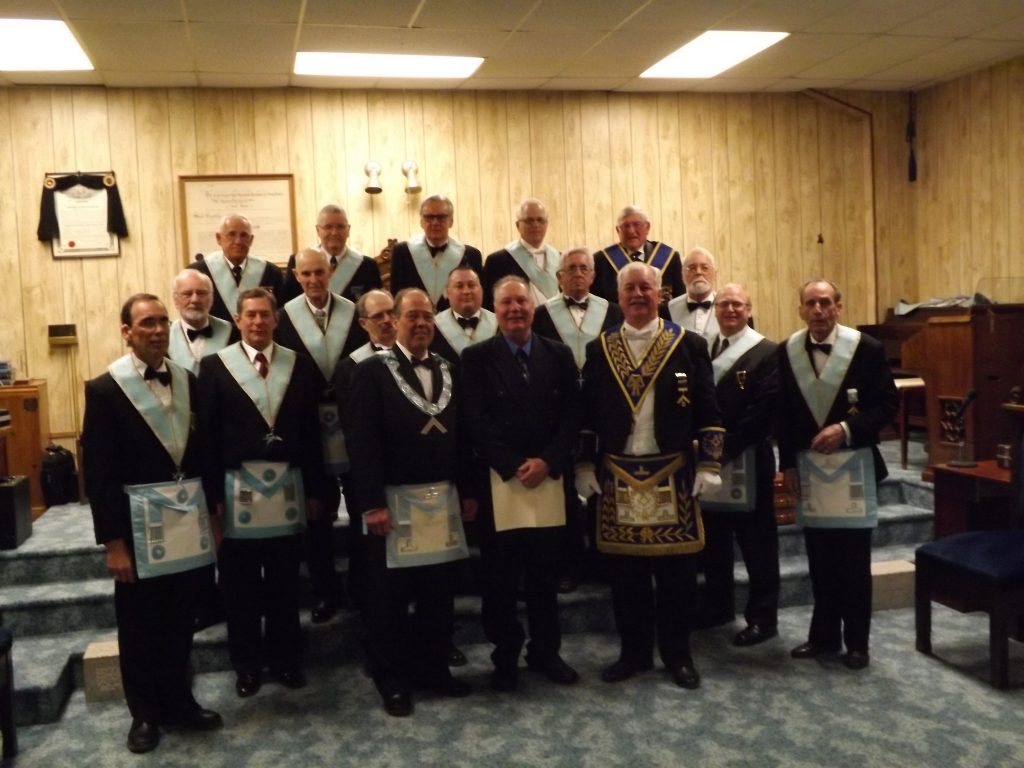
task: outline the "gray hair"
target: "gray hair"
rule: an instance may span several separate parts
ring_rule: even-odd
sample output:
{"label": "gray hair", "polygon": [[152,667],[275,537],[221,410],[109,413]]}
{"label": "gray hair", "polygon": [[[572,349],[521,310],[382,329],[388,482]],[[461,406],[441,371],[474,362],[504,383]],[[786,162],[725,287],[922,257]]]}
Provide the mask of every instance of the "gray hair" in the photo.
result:
{"label": "gray hair", "polygon": [[650,220],[643,208],[635,205],[631,205],[623,208],[619,213],[616,222],[616,226],[619,226],[626,217],[632,215],[639,215],[645,222],[650,223]]}
{"label": "gray hair", "polygon": [[593,270],[595,266],[593,256],[589,249],[584,246],[574,246],[564,251],[563,251],[560,258],[558,270],[560,271],[564,270],[567,259],[571,256],[577,254],[584,254],[589,267]]}
{"label": "gray hair", "polygon": [[172,285],[172,293],[176,295],[180,283],[189,278],[198,277],[205,287],[212,293],[213,289],[213,284],[211,278],[206,274],[194,268],[186,268],[173,278]]}
{"label": "gray hair", "polygon": [[634,261],[629,263],[618,272],[617,279],[617,288],[621,290],[629,275],[633,272],[641,270],[653,277],[655,284],[655,289],[660,291],[661,287],[661,270],[658,269],[644,262],[638,262]]}

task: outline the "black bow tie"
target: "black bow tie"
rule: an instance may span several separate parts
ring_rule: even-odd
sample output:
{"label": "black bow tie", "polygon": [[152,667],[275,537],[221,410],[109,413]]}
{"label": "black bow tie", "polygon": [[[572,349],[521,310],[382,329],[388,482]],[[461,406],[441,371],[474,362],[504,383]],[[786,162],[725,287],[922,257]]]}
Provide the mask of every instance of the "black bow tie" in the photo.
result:
{"label": "black bow tie", "polygon": [[476,329],[479,323],[480,319],[479,317],[468,317],[456,316],[456,320],[460,327],[464,329],[467,328]]}
{"label": "black bow tie", "polygon": [[816,343],[810,340],[809,335],[806,347],[808,351],[818,350],[827,355],[829,355],[833,347],[833,345],[829,343]]}
{"label": "black bow tie", "polygon": [[423,359],[412,359],[411,361],[413,368],[419,367],[423,367],[427,369],[432,371],[435,367],[435,363],[433,359],[429,356]]}
{"label": "black bow tie", "polygon": [[447,249],[447,243],[437,246],[431,245],[427,245],[432,258],[443,252]]}
{"label": "black bow tie", "polygon": [[704,300],[702,301],[687,301],[687,309],[691,312],[698,308],[706,310],[710,310],[712,306],[711,300]]}
{"label": "black bow tie", "polygon": [[169,370],[157,371],[150,367],[148,365],[144,373],[144,379],[147,381],[155,379],[165,386],[171,386],[171,374]]}
{"label": "black bow tie", "polygon": [[207,338],[212,338],[213,332],[213,328],[212,324],[208,324],[207,326],[201,329],[186,328],[186,333],[189,341],[192,342],[199,336],[203,336]]}
{"label": "black bow tie", "polygon": [[588,303],[589,299],[585,299],[580,301],[566,295],[565,300],[566,305],[570,308],[574,306],[586,311],[588,307]]}

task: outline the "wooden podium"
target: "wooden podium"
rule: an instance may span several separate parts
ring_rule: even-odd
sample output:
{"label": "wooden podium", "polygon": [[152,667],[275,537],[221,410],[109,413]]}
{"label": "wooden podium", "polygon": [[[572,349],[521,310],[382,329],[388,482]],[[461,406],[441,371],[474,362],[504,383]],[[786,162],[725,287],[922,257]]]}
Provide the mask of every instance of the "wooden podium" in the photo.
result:
{"label": "wooden podium", "polygon": [[33,516],[37,517],[46,510],[40,479],[43,452],[49,442],[50,434],[46,381],[41,378],[25,381],[17,381],[13,385],[0,387],[0,407],[9,411],[11,416],[11,432],[7,437],[8,459],[8,472],[13,475],[26,475],[29,479],[30,494]]}
{"label": "wooden podium", "polygon": [[[925,380],[927,388],[927,427],[929,459],[932,464],[944,464],[957,457],[959,439],[964,439],[966,457],[978,460],[995,458],[997,444],[1011,442],[1016,431],[1001,406],[1008,398],[1010,388],[1024,379],[1024,304],[1005,304],[1001,305],[977,305],[966,311],[946,316],[930,317],[923,328],[902,344],[902,366]],[[965,413],[963,436],[958,432],[954,416],[967,392],[972,389],[976,391],[977,399]]]}

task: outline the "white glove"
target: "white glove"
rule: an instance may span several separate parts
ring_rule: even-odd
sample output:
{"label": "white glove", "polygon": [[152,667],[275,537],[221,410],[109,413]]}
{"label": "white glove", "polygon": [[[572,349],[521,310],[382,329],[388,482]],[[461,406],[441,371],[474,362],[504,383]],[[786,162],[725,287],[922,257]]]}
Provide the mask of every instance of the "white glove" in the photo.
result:
{"label": "white glove", "polygon": [[579,496],[587,500],[592,495],[601,493],[601,488],[597,480],[594,469],[580,469],[575,471],[575,488]]}
{"label": "white glove", "polygon": [[718,474],[706,471],[697,471],[691,492],[691,496],[698,497],[705,491],[722,486],[722,482],[721,478]]}

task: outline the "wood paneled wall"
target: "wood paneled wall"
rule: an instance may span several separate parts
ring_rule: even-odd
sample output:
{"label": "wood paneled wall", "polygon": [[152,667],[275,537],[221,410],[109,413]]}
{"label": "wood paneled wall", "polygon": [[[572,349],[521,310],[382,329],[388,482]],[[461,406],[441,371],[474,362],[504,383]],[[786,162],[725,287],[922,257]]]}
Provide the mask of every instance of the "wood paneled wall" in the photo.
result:
{"label": "wood paneled wall", "polygon": [[[850,324],[872,320],[894,295],[916,296],[916,280],[930,286],[960,265],[914,271],[916,253],[899,233],[914,219],[901,186],[874,178],[898,152],[897,140],[886,136],[879,154],[877,131],[899,127],[903,97],[864,94],[868,106],[852,109],[803,95],[625,94],[524,92],[424,92],[289,90],[104,89],[72,87],[0,89],[0,178],[7,180],[0,222],[0,279],[9,286],[0,331],[0,357],[12,359],[20,375],[49,379],[52,429],[73,431],[72,394],[122,352],[116,313],[124,296],[143,289],[169,298],[169,282],[186,260],[179,225],[178,175],[292,172],[300,242],[313,242],[315,213],[325,202],[340,202],[350,213],[353,246],[374,254],[392,237],[403,238],[418,229],[418,197],[405,194],[401,163],[417,160],[425,193],[446,192],[456,201],[454,235],[489,253],[514,238],[514,207],[523,196],[540,196],[550,207],[550,241],[559,247],[581,243],[596,249],[613,241],[615,212],[630,202],[645,206],[653,222],[652,235],[682,249],[703,244],[718,256],[721,281],[742,281],[752,293],[759,330],[777,339],[797,327],[795,286],[811,275],[824,274],[842,284]],[[43,174],[48,171],[93,171],[113,168],[118,177],[130,233],[118,258],[55,261],[35,236]],[[62,351],[48,349],[46,326],[55,323],[76,323],[80,340],[74,386]],[[383,164],[383,194],[367,196],[362,165],[371,158]],[[930,216],[947,216],[941,201],[923,207]],[[1009,98],[1011,79],[1006,76],[1002,95]],[[959,176],[968,186],[979,172]],[[927,189],[942,198],[929,175]],[[876,261],[876,240],[886,257]]]}

